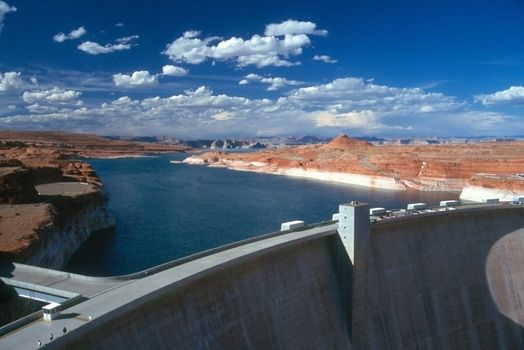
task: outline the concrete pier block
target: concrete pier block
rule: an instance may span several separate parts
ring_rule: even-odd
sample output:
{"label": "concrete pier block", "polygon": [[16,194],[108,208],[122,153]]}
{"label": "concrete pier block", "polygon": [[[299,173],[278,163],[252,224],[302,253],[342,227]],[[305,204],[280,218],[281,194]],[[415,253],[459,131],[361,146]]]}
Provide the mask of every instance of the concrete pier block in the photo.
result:
{"label": "concrete pier block", "polygon": [[340,215],[338,232],[352,262],[355,265],[358,251],[360,249],[365,250],[368,244],[369,238],[369,205],[366,203],[353,202],[339,205],[339,211]]}

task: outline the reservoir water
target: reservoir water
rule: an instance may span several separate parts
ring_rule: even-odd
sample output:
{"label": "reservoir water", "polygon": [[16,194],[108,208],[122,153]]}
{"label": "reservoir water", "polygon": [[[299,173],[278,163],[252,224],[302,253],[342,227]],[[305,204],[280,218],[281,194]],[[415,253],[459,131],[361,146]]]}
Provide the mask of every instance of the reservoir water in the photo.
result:
{"label": "reservoir water", "polygon": [[338,211],[338,204],[354,200],[368,202],[373,207],[400,208],[411,202],[425,202],[436,205],[441,199],[458,199],[457,193],[382,190],[265,174],[261,174],[182,164],[170,164],[169,160],[181,160],[188,156],[183,153],[156,157],[115,159],[92,159],[88,160],[96,170],[110,194],[109,209],[116,218],[116,230],[92,236],[73,256],[66,271],[101,276],[127,274],[208,249],[261,234],[278,231],[282,222],[300,219],[308,223],[330,220],[332,214]]}

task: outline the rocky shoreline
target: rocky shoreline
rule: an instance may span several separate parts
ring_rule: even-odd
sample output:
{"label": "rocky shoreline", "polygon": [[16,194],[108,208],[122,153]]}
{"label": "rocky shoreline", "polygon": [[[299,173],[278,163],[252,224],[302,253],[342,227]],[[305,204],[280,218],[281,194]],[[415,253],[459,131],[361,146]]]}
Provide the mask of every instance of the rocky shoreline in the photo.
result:
{"label": "rocky shoreline", "polygon": [[515,197],[524,194],[524,178],[514,175],[524,168],[524,143],[520,142],[493,144],[482,144],[443,146],[373,146],[366,142],[354,140],[344,135],[338,137],[327,145],[302,146],[279,150],[266,151],[254,153],[240,153],[210,152],[185,158],[184,163],[196,165],[206,165],[214,167],[224,167],[234,170],[247,171],[289,176],[384,189],[459,192],[461,199],[480,202],[490,198],[499,198],[503,200],[511,200]]}
{"label": "rocky shoreline", "polygon": [[[116,158],[125,157],[140,157],[153,153],[180,152],[187,148],[176,146],[151,144],[107,139],[99,136],[58,132],[0,131],[0,259],[59,269],[63,268],[80,245],[94,233],[114,227],[115,221],[107,210],[108,196],[100,179],[88,163],[74,159],[78,157]],[[51,183],[55,184],[51,191],[44,195],[37,192],[36,187]],[[70,187],[59,183],[73,183],[80,184],[80,190],[71,192]]]}

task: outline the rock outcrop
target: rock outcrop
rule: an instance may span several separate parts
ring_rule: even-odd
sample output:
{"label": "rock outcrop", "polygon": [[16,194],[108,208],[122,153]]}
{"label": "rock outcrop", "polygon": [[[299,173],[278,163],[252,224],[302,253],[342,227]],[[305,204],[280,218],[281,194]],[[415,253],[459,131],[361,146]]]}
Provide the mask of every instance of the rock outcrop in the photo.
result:
{"label": "rock outcrop", "polygon": [[[31,147],[21,148],[9,149],[7,154],[12,158],[0,158],[0,258],[46,267],[61,268],[65,266],[72,255],[87,238],[94,232],[114,227],[114,218],[106,211],[107,196],[103,186],[95,171],[85,162],[63,159],[62,155],[46,148]],[[40,196],[34,187],[37,185],[61,182],[82,182],[87,184],[83,193],[60,193],[50,196]]]}

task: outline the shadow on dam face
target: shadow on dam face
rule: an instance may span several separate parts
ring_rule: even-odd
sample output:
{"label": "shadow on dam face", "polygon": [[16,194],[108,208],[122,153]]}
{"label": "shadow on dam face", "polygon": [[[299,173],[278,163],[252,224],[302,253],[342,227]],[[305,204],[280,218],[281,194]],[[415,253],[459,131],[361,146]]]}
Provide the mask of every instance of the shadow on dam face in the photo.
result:
{"label": "shadow on dam face", "polygon": [[[363,262],[353,267],[337,234],[328,234],[250,255],[225,266],[212,267],[206,274],[187,279],[182,283],[169,283],[106,314],[67,334],[50,344],[53,348],[72,349],[170,348],[185,349],[524,349],[524,308],[521,302],[524,298],[524,207],[503,207],[485,209],[448,212],[444,215],[429,215],[381,222],[371,225]],[[144,283],[169,275],[161,273],[129,284]],[[106,293],[124,293],[128,285]]]}
{"label": "shadow on dam face", "polygon": [[444,217],[432,216],[374,225],[370,233],[370,249],[364,270],[356,268],[356,274],[364,276],[354,291],[360,302],[353,305],[353,345],[356,349],[524,349],[524,329],[522,324],[524,290],[522,286],[524,275],[524,240],[520,228],[524,226],[524,212],[522,208],[504,208],[499,210],[457,211]]}

